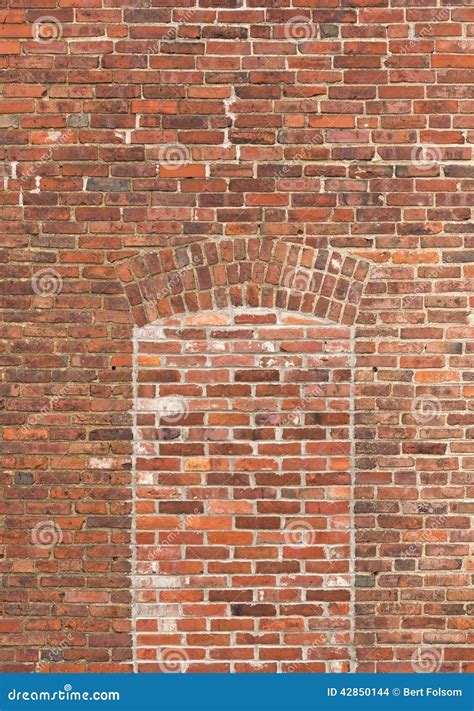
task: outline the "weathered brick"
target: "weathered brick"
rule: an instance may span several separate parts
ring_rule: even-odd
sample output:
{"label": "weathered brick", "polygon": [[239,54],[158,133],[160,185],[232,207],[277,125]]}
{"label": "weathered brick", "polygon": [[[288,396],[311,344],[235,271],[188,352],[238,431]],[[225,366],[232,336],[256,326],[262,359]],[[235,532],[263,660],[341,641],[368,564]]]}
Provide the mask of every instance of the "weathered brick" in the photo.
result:
{"label": "weathered brick", "polygon": [[[0,256],[1,331],[0,466],[3,488],[5,646],[2,671],[160,671],[160,650],[171,646],[186,652],[189,672],[413,672],[416,649],[429,646],[438,671],[472,671],[468,622],[472,565],[468,556],[473,460],[473,371],[472,102],[471,9],[459,2],[441,10],[433,0],[406,9],[396,0],[317,3],[302,3],[299,12],[261,0],[236,8],[233,0],[197,7],[140,7],[113,0],[104,7],[74,8],[49,0],[46,14],[58,20],[35,39],[33,24],[45,7],[4,10],[0,30],[5,79],[1,99],[3,249]],[[296,521],[308,541],[292,541],[287,526]],[[134,351],[133,326],[149,328]],[[136,621],[139,658],[133,659],[132,624]],[[144,406],[132,422],[134,398]]]}

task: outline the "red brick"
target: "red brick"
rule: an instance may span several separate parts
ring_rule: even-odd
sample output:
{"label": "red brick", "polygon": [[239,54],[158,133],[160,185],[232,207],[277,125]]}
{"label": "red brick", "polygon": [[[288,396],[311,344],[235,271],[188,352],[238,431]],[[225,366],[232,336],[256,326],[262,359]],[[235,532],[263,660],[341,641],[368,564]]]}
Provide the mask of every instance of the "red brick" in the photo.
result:
{"label": "red brick", "polygon": [[[3,489],[5,649],[1,671],[159,671],[159,645],[181,648],[189,655],[188,672],[413,672],[416,649],[434,648],[441,672],[472,671],[468,617],[472,563],[467,555],[473,459],[472,376],[474,241],[469,227],[472,188],[472,58],[465,43],[472,37],[472,10],[465,5],[442,10],[434,2],[402,9],[398,0],[331,0],[318,9],[314,35],[302,43],[287,40],[294,11],[269,2],[240,7],[140,7],[120,2],[76,11],[51,0],[46,12],[60,21],[63,37],[53,42],[34,41],[32,23],[45,8],[0,11],[0,49],[7,72],[1,101],[3,249],[0,262],[1,300],[0,467]],[[132,422],[135,371],[139,399],[178,398],[178,413],[146,409]],[[139,654],[133,661],[131,596],[158,608],[138,622]],[[311,527],[309,546],[289,546],[284,526],[297,519]],[[54,544],[50,549],[33,544],[34,526],[42,522]],[[152,329],[134,353],[133,325]],[[61,660],[50,661],[47,650],[66,639]],[[321,2],[299,3],[309,21]],[[132,556],[133,522],[139,524]],[[176,162],[162,156],[178,150]],[[131,512],[131,488],[138,498]]]}

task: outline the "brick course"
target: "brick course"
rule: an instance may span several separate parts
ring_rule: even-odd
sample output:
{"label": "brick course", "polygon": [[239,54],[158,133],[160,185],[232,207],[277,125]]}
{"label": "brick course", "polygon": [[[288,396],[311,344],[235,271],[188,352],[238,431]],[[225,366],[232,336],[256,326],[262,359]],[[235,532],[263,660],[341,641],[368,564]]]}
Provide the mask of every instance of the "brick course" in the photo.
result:
{"label": "brick course", "polygon": [[[174,649],[166,664],[198,671],[210,664],[224,671],[320,670],[385,671],[472,671],[472,609],[473,361],[474,245],[472,235],[473,62],[474,8],[461,0],[416,3],[406,0],[247,0],[106,0],[28,3],[13,0],[0,12],[2,181],[0,452],[3,527],[1,668],[5,671],[127,671],[160,668],[160,650]],[[275,529],[271,495],[250,499],[252,511],[210,511],[213,490],[232,464],[245,486],[265,448],[291,446],[312,459],[320,441],[333,445],[333,433],[352,446],[350,468],[315,467],[314,471],[350,480],[350,514],[352,549],[348,563],[348,600],[319,601],[332,571],[330,557],[288,558],[296,573],[324,577],[318,588],[305,579],[285,586],[280,577],[256,587],[230,573],[225,585],[184,580],[187,549],[160,562],[163,586],[142,582],[156,572],[137,568],[144,543],[176,531],[205,548],[214,538],[240,566],[264,549],[279,549],[286,513],[279,510]],[[279,357],[303,358],[311,380],[298,380],[301,397],[306,384],[324,385],[323,372],[347,371],[337,344],[353,335],[350,375],[354,406],[326,402],[291,429],[258,423],[270,439],[252,440],[252,455],[245,453],[246,440],[203,440],[202,422],[196,421],[176,440],[160,439],[163,428],[137,408],[137,400],[180,396],[179,387],[193,387],[196,399],[229,390],[229,406],[250,397],[258,418],[257,388],[280,392],[276,418],[285,399],[281,367],[260,363],[259,343],[272,341]],[[226,315],[245,320],[219,326],[215,343],[231,344],[226,328],[248,330],[250,365],[216,366],[211,383],[201,363],[208,339],[194,337],[205,321]],[[157,458],[177,449],[177,497],[135,495],[142,469],[137,447],[158,446]],[[142,594],[148,604],[175,605],[177,630],[161,630],[137,623],[137,599]],[[324,520],[325,530],[347,512],[315,512],[326,498],[295,493],[295,515]],[[180,352],[173,353],[171,338],[139,339],[142,329],[178,329]],[[287,319],[288,335],[270,339],[257,317]],[[151,534],[134,518],[137,505],[151,505],[142,518],[156,517]],[[285,606],[302,605],[294,619],[298,629],[285,630]],[[248,599],[234,604],[229,595],[241,584]],[[254,537],[247,551],[227,535]],[[190,485],[201,476],[202,496],[194,498]],[[223,565],[228,558],[215,556],[198,565]],[[134,369],[134,341],[140,344],[141,363]],[[228,489],[224,502],[245,503]],[[193,414],[216,415],[201,403]],[[324,327],[346,335],[321,337]],[[343,621],[334,635],[323,625]],[[310,440],[312,430],[321,430],[322,440]],[[327,351],[326,365],[312,365]]]}

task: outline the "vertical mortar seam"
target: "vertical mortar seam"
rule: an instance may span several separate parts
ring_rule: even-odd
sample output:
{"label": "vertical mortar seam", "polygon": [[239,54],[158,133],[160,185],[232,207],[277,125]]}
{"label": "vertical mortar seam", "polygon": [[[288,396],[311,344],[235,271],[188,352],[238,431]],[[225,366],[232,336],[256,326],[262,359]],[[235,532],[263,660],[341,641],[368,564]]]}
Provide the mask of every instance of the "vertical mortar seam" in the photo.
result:
{"label": "vertical mortar seam", "polygon": [[136,578],[137,550],[136,533],[137,529],[136,522],[136,504],[137,500],[136,483],[136,467],[138,440],[137,420],[138,376],[138,329],[134,325],[133,332],[132,378],[133,386],[133,400],[132,423],[133,442],[132,453],[132,478],[131,482],[132,508],[131,544],[132,548],[132,618],[131,622],[132,638],[132,659],[134,672],[138,672],[137,647],[137,632],[136,625],[137,617],[135,613],[136,601]]}
{"label": "vertical mortar seam", "polygon": [[355,555],[356,546],[355,533],[355,421],[355,372],[356,362],[355,339],[355,326],[351,326],[349,330],[350,352],[350,365],[351,375],[349,393],[349,410],[350,474],[351,479],[350,486],[350,499],[349,503],[350,517],[350,540],[349,563],[350,597],[350,610],[349,617],[351,622],[350,641],[350,672],[355,674],[356,668],[355,629],[355,594],[356,590],[355,585],[356,562]]}

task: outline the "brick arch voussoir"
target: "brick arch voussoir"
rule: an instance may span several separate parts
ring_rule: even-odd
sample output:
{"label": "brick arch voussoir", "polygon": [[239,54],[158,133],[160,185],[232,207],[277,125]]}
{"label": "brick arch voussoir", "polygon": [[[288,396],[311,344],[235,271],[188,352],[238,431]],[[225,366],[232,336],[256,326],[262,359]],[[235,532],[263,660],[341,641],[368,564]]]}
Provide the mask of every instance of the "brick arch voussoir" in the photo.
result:
{"label": "brick arch voussoir", "polygon": [[141,326],[171,316],[208,310],[242,306],[273,308],[313,315],[337,323],[351,325],[355,322],[359,304],[369,272],[369,262],[357,256],[334,250],[319,249],[282,240],[251,238],[238,238],[216,242],[196,243],[139,254],[117,267],[117,275],[123,286],[135,324]]}

